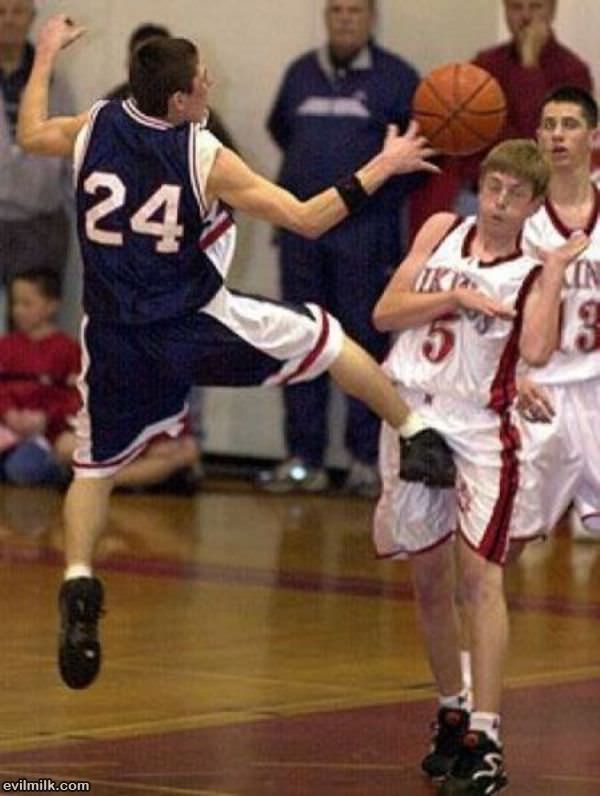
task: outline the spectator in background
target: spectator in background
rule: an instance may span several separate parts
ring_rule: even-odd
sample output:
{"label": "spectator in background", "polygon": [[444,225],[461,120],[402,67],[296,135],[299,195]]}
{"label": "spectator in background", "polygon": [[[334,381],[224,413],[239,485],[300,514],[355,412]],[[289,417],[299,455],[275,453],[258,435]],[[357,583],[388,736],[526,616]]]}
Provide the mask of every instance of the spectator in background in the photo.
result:
{"label": "spectator in background", "polygon": [[[55,320],[60,304],[60,283],[56,273],[47,269],[31,269],[14,277],[9,288],[14,331],[0,339],[0,471],[4,480],[16,484],[64,483],[70,475],[70,464],[76,445],[74,424],[81,402],[76,382],[80,367],[80,352],[78,343],[56,328]],[[177,491],[187,491],[186,486],[193,487],[193,482],[184,476],[197,463],[198,451],[194,436],[185,431],[179,438],[156,440],[140,458],[122,470],[116,477],[116,486],[131,488],[144,487],[164,482]],[[172,478],[177,472],[182,476],[177,479]]]}
{"label": "spectator in background", "polygon": [[[70,167],[64,159],[42,157],[23,152],[15,142],[16,121],[21,94],[30,74],[35,50],[27,38],[35,15],[34,0],[0,0],[0,288],[2,292],[15,273],[33,268],[47,268],[60,272],[67,260],[69,225],[65,204],[69,195]],[[73,113],[73,103],[67,85],[55,74],[50,87],[50,101],[51,113],[60,115]],[[0,311],[0,326],[4,326],[4,313]]]}
{"label": "spectator in background", "polygon": [[[268,119],[268,130],[284,156],[278,183],[304,199],[335,182],[378,151],[389,122],[405,128],[418,76],[411,64],[379,47],[372,38],[376,15],[375,0],[326,0],[325,19],[328,39],[325,47],[305,53],[288,67]],[[390,274],[402,257],[401,208],[412,181],[404,177],[395,179],[369,201],[361,214],[355,215],[317,241],[307,240],[292,232],[282,230],[277,233],[282,299],[293,302],[315,301],[339,317],[344,329],[377,359],[382,359],[388,346],[388,335],[377,333],[371,323],[371,311]],[[329,377],[325,374],[315,381],[285,388],[285,440],[290,457],[272,470],[260,474],[258,485],[269,491],[320,491],[328,488],[328,475],[323,466],[328,440],[327,424]],[[379,487],[376,460],[379,421],[363,403],[348,397],[345,442],[352,461],[346,484],[347,491],[374,497]]]}
{"label": "spectator in background", "polygon": [[[144,23],[133,30],[128,41],[128,58],[127,69],[129,69],[129,64],[133,51],[149,40],[155,37],[171,37],[171,31],[165,26],[153,23]],[[229,132],[216,112],[211,107],[208,118],[207,127],[226,147],[238,151]],[[112,89],[106,96],[107,99],[127,99],[130,95],[129,83],[125,81]]]}
{"label": "spectator in background", "polygon": [[58,483],[67,473],[68,457],[61,454],[61,438],[69,427],[69,420],[77,413],[80,403],[76,382],[80,361],[79,348],[76,342],[56,328],[54,320],[60,304],[60,284],[56,272],[45,269],[31,269],[14,277],[9,288],[14,331],[0,339],[0,445],[2,452],[1,472],[5,480],[18,484]]}
{"label": "spectator in background", "polygon": [[[559,0],[503,0],[506,23],[511,35],[511,41],[480,51],[472,61],[493,75],[503,89],[507,104],[507,121],[502,138],[535,138],[541,106],[546,94],[566,84],[592,92],[592,79],[590,69],[580,57],[557,40],[552,28]],[[466,214],[472,212],[476,202],[476,188],[479,166],[488,150],[471,157],[449,160],[444,164],[442,174],[429,179],[414,196],[411,229],[417,229],[431,213],[455,207],[458,211]]]}

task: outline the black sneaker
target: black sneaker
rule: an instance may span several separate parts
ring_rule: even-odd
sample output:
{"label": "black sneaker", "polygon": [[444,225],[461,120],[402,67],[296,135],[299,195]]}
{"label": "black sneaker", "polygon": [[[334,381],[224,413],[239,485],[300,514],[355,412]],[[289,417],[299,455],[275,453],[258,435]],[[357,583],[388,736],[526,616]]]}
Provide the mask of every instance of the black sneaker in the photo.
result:
{"label": "black sneaker", "polygon": [[437,720],[432,726],[434,733],[432,738],[430,752],[423,759],[421,765],[423,771],[430,777],[435,780],[446,777],[459,753],[463,737],[468,730],[469,718],[469,713],[465,710],[458,708],[451,708],[441,707],[438,713]]}
{"label": "black sneaker", "polygon": [[427,428],[408,438],[400,438],[401,461],[399,474],[401,479],[411,482],[421,482],[430,487],[454,488],[456,472],[451,450],[443,438],[433,429]]}
{"label": "black sneaker", "polygon": [[454,796],[458,795],[477,796],[488,796],[499,791],[509,783],[503,765],[503,756],[502,747],[489,738],[485,733],[477,731],[468,731],[464,736],[459,753],[446,780],[442,784],[440,791],[441,796]]}
{"label": "black sneaker", "polygon": [[101,583],[96,577],[80,577],[64,581],[59,591],[59,607],[61,618],[61,626],[59,640],[59,668],[63,682],[72,689],[81,689],[90,685],[99,672],[101,660],[101,649],[97,634],[97,623],[102,612],[103,596],[103,588]]}

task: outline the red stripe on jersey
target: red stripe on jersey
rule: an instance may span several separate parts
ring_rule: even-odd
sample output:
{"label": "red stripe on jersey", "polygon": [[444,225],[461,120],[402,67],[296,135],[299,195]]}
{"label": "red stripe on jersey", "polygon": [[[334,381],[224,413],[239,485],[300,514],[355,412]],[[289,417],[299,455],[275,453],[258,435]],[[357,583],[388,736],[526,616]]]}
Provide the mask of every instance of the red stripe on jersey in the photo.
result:
{"label": "red stripe on jersey", "polygon": [[[517,238],[515,250],[509,254],[497,257],[490,260],[484,261],[478,258],[478,267],[483,268],[488,268],[509,262],[522,256],[522,229]],[[472,225],[468,230],[463,240],[461,253],[463,258],[467,258],[471,256],[471,248],[475,239],[477,231],[477,225],[475,220]]]}
{"label": "red stripe on jersey", "polygon": [[515,498],[518,490],[519,482],[519,465],[517,453],[521,443],[518,428],[512,424],[509,412],[505,412],[501,417],[500,426],[500,438],[502,446],[501,459],[501,467],[498,497],[490,520],[477,551],[487,560],[497,564],[504,564],[508,545],[508,538]]}
{"label": "red stripe on jersey", "polygon": [[215,243],[217,239],[229,229],[233,224],[233,220],[230,215],[226,217],[201,237],[199,241],[199,246],[205,250]]}
{"label": "red stripe on jersey", "polygon": [[307,355],[293,372],[284,378],[281,383],[286,384],[307,370],[313,364],[323,351],[329,336],[329,322],[327,314],[320,308],[321,313],[322,327],[319,337],[315,346]]}
{"label": "red stripe on jersey", "polygon": [[527,298],[535,281],[541,272],[541,266],[536,266],[528,274],[522,284],[515,304],[516,316],[513,324],[513,328],[502,353],[490,390],[490,399],[487,407],[499,413],[505,411],[512,402],[516,394],[516,368],[520,355],[520,336],[522,328],[524,307]]}
{"label": "red stripe on jersey", "polygon": [[456,215],[454,220],[448,229],[441,237],[432,249],[429,256],[433,255],[437,251],[441,245],[448,237],[464,220],[463,216]]}
{"label": "red stripe on jersey", "polygon": [[[570,228],[561,220],[556,210],[547,197],[544,204],[546,211],[551,222],[557,231],[566,239],[567,239],[575,232],[582,228]],[[600,192],[595,184],[591,183],[594,196],[593,206],[589,217],[583,229],[586,235],[590,236],[596,224],[600,213]]]}

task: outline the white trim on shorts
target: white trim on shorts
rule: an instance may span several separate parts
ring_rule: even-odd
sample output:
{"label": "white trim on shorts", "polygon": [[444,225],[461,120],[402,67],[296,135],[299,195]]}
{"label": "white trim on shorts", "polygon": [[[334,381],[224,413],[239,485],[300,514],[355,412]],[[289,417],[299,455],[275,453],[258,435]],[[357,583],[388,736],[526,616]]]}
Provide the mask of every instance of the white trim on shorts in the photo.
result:
{"label": "white trim on shorts", "polygon": [[[340,354],[344,340],[344,333],[338,321],[317,305],[310,303],[303,305],[310,311],[310,316],[292,306],[251,296],[230,292],[224,285],[211,300],[199,311],[213,317],[241,339],[262,353],[282,362],[281,368],[262,382],[264,386],[291,384],[312,379],[327,371]],[[265,312],[261,315],[262,307]]]}

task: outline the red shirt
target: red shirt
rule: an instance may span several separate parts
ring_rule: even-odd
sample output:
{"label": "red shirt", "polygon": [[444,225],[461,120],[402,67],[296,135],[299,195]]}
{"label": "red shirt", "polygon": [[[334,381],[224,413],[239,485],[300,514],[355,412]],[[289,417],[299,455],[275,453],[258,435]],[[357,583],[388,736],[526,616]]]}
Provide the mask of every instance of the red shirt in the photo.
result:
{"label": "red shirt", "polygon": [[80,352],[78,344],[63,332],[55,331],[43,339],[35,340],[20,332],[14,332],[0,338],[0,419],[10,409],[26,409],[44,412],[47,418],[46,436],[52,440],[68,427],[68,418],[78,411],[81,399],[73,381],[80,370]]}
{"label": "red shirt", "polygon": [[[541,52],[538,67],[525,67],[521,64],[517,49],[511,41],[479,52],[473,62],[487,71],[498,81],[506,97],[507,109],[507,123],[500,140],[512,138],[535,138],[542,101],[548,93],[564,85],[572,85],[592,92],[592,78],[588,66],[574,53],[551,36]],[[462,185],[474,186],[478,178],[479,165],[489,149],[473,156],[462,158],[445,158],[441,165],[444,170],[442,175],[432,177],[419,191],[415,192],[411,216],[411,228],[414,233],[433,212],[451,209],[455,198]]]}

